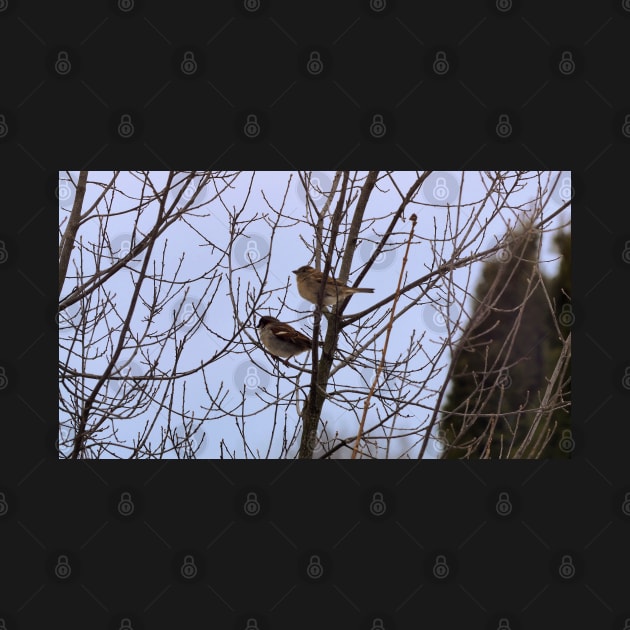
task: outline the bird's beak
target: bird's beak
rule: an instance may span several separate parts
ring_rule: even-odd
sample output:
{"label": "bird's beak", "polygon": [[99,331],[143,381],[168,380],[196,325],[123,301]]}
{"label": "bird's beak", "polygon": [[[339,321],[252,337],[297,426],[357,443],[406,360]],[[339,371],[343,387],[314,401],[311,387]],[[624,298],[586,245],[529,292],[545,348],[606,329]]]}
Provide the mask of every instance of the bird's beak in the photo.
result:
{"label": "bird's beak", "polygon": [[298,270],[293,270],[292,273],[297,274]]}

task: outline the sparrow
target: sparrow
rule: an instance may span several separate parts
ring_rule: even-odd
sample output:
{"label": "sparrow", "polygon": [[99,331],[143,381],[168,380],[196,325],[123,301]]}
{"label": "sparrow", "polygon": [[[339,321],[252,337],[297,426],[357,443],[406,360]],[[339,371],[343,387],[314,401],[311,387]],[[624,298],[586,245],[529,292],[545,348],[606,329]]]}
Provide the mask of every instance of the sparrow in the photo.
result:
{"label": "sparrow", "polygon": [[[303,266],[293,271],[296,275],[298,292],[305,299],[312,303],[317,304],[323,273],[309,266]],[[322,304],[326,306],[332,305],[356,293],[373,293],[375,289],[369,288],[361,288],[349,287],[332,277],[327,277]]]}
{"label": "sparrow", "polygon": [[271,316],[262,316],[257,326],[261,341],[267,350],[273,355],[279,358],[287,359],[306,351],[312,348],[312,340],[289,325]]}

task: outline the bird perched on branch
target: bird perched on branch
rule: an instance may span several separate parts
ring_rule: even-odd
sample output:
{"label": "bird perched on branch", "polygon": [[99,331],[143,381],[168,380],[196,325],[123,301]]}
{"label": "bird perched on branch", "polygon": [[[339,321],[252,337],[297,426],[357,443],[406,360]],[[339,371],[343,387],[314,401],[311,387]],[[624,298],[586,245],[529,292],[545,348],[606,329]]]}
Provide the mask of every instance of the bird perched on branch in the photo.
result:
{"label": "bird perched on branch", "polygon": [[[323,276],[322,272],[316,270],[309,266],[303,266],[293,271],[296,275],[298,292],[305,299],[312,303],[317,304],[319,292]],[[363,288],[349,287],[332,277],[327,277],[322,304],[326,306],[332,305],[356,293],[373,293],[375,289],[369,288]]]}
{"label": "bird perched on branch", "polygon": [[312,340],[288,324],[284,323],[273,317],[269,316],[262,316],[257,327],[261,341],[267,350],[273,355],[278,358],[287,359],[306,351],[312,348]]}

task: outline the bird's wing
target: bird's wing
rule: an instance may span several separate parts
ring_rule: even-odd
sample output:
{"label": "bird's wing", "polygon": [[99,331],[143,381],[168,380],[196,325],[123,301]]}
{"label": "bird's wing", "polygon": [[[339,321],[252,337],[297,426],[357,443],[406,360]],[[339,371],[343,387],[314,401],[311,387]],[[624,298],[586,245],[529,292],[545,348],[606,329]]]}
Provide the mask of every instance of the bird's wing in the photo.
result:
{"label": "bird's wing", "polygon": [[285,340],[294,342],[298,341],[304,342],[310,344],[311,340],[306,336],[298,331],[287,325],[273,326],[273,333],[279,338]]}

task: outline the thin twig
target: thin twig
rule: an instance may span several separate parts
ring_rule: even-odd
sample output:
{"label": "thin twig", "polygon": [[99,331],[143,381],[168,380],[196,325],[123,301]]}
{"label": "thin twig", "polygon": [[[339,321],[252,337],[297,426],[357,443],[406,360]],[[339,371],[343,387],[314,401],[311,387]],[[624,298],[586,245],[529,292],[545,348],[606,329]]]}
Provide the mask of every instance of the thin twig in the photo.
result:
{"label": "thin twig", "polygon": [[362,416],[351,458],[356,460],[359,444],[361,439],[370,401],[373,395],[375,388],[384,365],[390,336],[391,332],[397,304],[403,279],[405,267],[408,259],[408,254],[412,241],[417,219],[416,213],[409,217],[412,223],[406,248],[402,263],[396,292],[393,300],[390,318],[387,328],[381,359],[372,382],[365,402]]}

